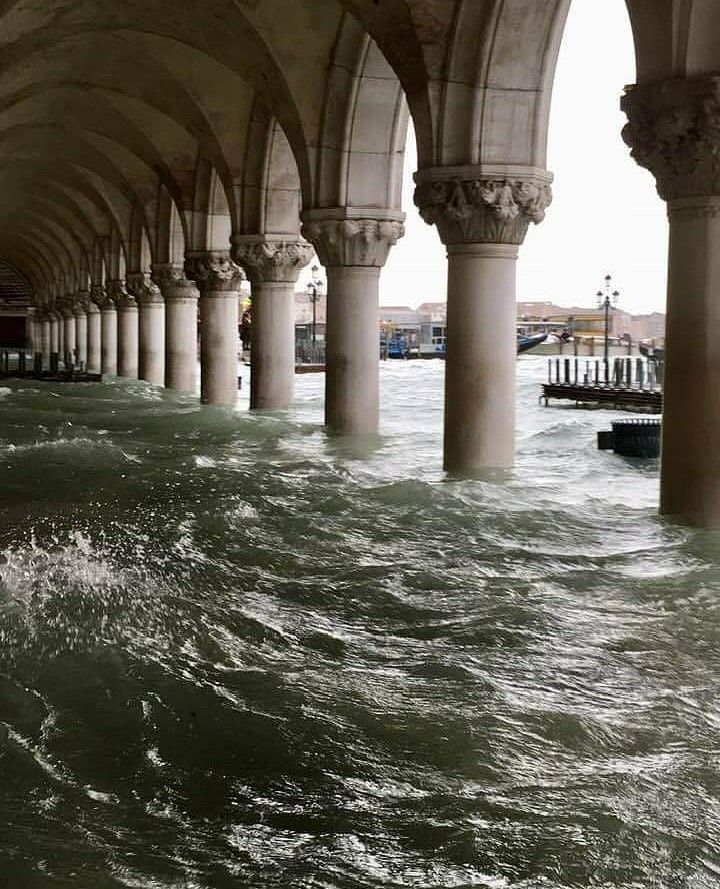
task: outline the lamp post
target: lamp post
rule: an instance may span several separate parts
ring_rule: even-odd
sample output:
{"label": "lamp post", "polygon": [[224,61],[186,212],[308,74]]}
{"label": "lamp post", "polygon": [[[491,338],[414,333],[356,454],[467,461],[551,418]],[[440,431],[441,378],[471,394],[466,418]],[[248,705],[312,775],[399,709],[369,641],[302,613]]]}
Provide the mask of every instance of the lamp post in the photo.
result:
{"label": "lamp post", "polygon": [[312,344],[316,345],[316,306],[322,294],[323,282],[318,276],[319,270],[319,265],[313,265],[311,269],[312,279],[308,282],[307,287],[308,295],[312,305]]}
{"label": "lamp post", "polygon": [[605,378],[606,385],[609,381],[609,316],[610,308],[616,306],[620,295],[618,290],[611,291],[612,276],[609,274],[605,276],[605,283],[604,290],[597,291],[598,308],[604,309],[604,356]]}

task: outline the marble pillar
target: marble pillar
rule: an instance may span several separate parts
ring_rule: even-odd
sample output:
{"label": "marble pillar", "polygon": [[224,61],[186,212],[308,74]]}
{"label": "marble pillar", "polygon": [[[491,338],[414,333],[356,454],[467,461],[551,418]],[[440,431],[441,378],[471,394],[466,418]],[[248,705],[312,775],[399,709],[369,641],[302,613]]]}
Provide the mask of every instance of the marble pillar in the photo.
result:
{"label": "marble pillar", "polygon": [[101,321],[101,374],[111,376],[116,376],[118,371],[117,310],[116,306],[104,287],[94,286],[92,292],[92,299],[100,309]]}
{"label": "marble pillar", "polygon": [[89,297],[88,293],[82,291],[78,293],[74,308],[76,323],[76,337],[77,361],[80,366],[87,368],[87,363],[88,327],[87,316]]}
{"label": "marble pillar", "polygon": [[139,308],[139,378],[158,386],[165,386],[165,304],[160,289],[151,279],[150,275],[141,272],[128,275],[128,288],[136,298]]}
{"label": "marble pillar", "polygon": [[40,315],[41,337],[41,346],[43,366],[46,370],[50,364],[50,356],[52,349],[51,318],[45,311]]}
{"label": "marble pillar", "polygon": [[87,368],[89,373],[101,373],[102,369],[102,360],[101,351],[102,335],[101,312],[99,306],[92,300],[87,303]]}
{"label": "marble pillar", "polygon": [[238,335],[239,313],[238,308],[242,271],[227,253],[218,252],[189,253],[185,266],[187,276],[196,282],[200,295],[201,399],[204,404],[233,406],[237,401],[238,356],[239,340]]}
{"label": "marble pillar", "polygon": [[255,410],[282,410],[291,406],[294,394],[295,364],[295,285],[301,271],[310,261],[314,253],[313,245],[298,239],[274,238],[267,236],[234,236],[234,258],[245,269],[252,286],[252,333],[250,409]]}
{"label": "marble pillar", "polygon": [[720,76],[712,74],[629,87],[621,103],[629,121],[623,133],[636,161],[654,174],[660,196],[667,201],[670,231],[663,407],[660,512],[683,523],[704,528],[720,528],[720,440],[720,230]]}
{"label": "marble pillar", "polygon": [[379,425],[379,343],[378,292],[380,271],[392,247],[404,233],[404,215],[393,211],[374,211],[343,208],[332,210],[310,210],[303,213],[302,236],[313,244],[322,264],[326,267],[328,281],[326,339],[326,424],[331,431],[345,435],[369,435],[377,433]]}
{"label": "marble pillar", "polygon": [[167,388],[180,391],[195,393],[197,384],[197,333],[198,291],[194,283],[186,277],[183,266],[173,264],[157,264],[152,267],[152,279],[160,288],[165,303],[165,384]]}
{"label": "marble pillar", "polygon": [[138,379],[139,371],[139,319],[138,306],[134,297],[128,290],[125,282],[117,279],[108,285],[109,292],[117,310],[117,342],[118,360],[117,371],[119,376],[130,379]]}
{"label": "marble pillar", "polygon": [[448,473],[464,475],[495,469],[507,469],[513,465],[515,432],[516,302],[516,259],[530,223],[540,223],[551,200],[551,175],[545,171],[526,167],[441,167],[417,172],[415,201],[425,221],[436,226],[448,252],[448,285],[444,441],[444,467]]}
{"label": "marble pillar", "polygon": [[64,343],[64,349],[63,356],[66,364],[73,365],[77,364],[77,341],[76,322],[73,304],[67,301],[63,311]]}

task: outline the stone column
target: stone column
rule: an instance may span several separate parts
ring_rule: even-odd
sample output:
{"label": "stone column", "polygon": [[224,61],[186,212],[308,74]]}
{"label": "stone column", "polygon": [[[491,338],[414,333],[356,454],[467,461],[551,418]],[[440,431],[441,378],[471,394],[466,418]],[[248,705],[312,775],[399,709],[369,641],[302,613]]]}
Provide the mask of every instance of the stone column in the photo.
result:
{"label": "stone column", "polygon": [[326,339],[326,423],[330,430],[345,435],[377,434],[379,419],[379,341],[378,292],[380,271],[387,259],[390,249],[404,233],[404,215],[393,211],[356,210],[345,208],[332,210],[310,210],[303,213],[303,237],[313,244],[328,275]]}
{"label": "stone column", "polygon": [[45,312],[40,316],[41,334],[41,348],[43,359],[43,364],[44,368],[48,368],[50,363],[50,356],[52,349],[51,317]]}
{"label": "stone column", "polygon": [[61,323],[57,312],[53,309],[50,313],[50,348],[51,354],[59,355],[60,345],[59,328]]}
{"label": "stone column", "polygon": [[720,528],[720,293],[720,75],[703,75],[629,87],[621,105],[630,120],[622,133],[636,161],[654,174],[660,196],[667,201],[670,226],[670,240],[664,385],[660,511],[687,524],[709,528]]}
{"label": "stone column", "polygon": [[165,306],[160,289],[151,279],[149,275],[140,272],[127,275],[128,288],[137,301],[139,308],[139,378],[155,385],[164,386],[165,382]]}
{"label": "stone column", "polygon": [[64,302],[63,311],[64,347],[63,355],[66,364],[77,364],[77,341],[76,322],[74,310],[74,305],[69,299]]}
{"label": "stone column", "polygon": [[234,405],[237,399],[238,355],[238,325],[239,321],[238,304],[242,273],[240,268],[230,257],[228,253],[189,253],[185,266],[187,276],[196,282],[200,293],[201,394],[203,404],[224,405]]}
{"label": "stone column", "polygon": [[516,352],[516,259],[530,223],[540,223],[551,200],[551,174],[535,168],[443,167],[417,172],[415,201],[425,221],[436,225],[448,253],[448,290],[444,441],[444,468],[452,474],[470,474],[488,469],[505,469],[514,465]]}
{"label": "stone column", "polygon": [[118,349],[117,334],[118,330],[116,305],[104,287],[95,285],[92,290],[92,299],[100,309],[101,317],[101,371],[102,375],[116,376],[118,371]]}
{"label": "stone column", "polygon": [[292,404],[294,393],[295,363],[295,285],[300,272],[312,259],[315,250],[311,244],[298,240],[273,239],[263,236],[234,236],[234,258],[245,270],[252,285],[252,332],[250,408],[260,410],[280,410],[288,408]]}
{"label": "stone column", "polygon": [[87,315],[89,299],[89,293],[84,291],[80,291],[74,304],[74,310],[76,322],[77,358],[77,363],[87,368],[88,356],[88,330]]}
{"label": "stone column", "polygon": [[39,347],[39,326],[37,322],[37,310],[34,306],[30,306],[26,311],[26,348],[29,348],[33,355],[41,351]]}
{"label": "stone column", "polygon": [[152,279],[160,288],[165,304],[165,385],[170,389],[192,393],[196,392],[197,370],[197,314],[198,292],[194,283],[187,278],[182,266],[171,264],[159,264],[152,267]]}
{"label": "stone column", "polygon": [[134,296],[130,294],[124,281],[116,280],[108,283],[108,291],[117,309],[118,366],[117,371],[119,376],[131,379],[138,379],[139,369],[139,327],[138,306]]}
{"label": "stone column", "polygon": [[58,354],[61,362],[65,354],[65,338],[64,315],[62,311],[62,306],[58,305],[56,309],[56,315],[58,324],[57,327],[57,336]]}
{"label": "stone column", "polygon": [[87,304],[87,368],[89,373],[101,373],[102,367],[101,348],[102,336],[101,313],[100,309],[92,297]]}

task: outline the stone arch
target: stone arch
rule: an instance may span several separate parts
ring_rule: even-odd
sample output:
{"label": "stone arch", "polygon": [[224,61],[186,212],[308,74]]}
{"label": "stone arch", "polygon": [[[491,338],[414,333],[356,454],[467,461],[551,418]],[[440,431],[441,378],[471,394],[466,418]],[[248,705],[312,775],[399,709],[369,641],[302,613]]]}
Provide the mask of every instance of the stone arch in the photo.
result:
{"label": "stone arch", "polygon": [[402,88],[396,74],[376,44],[352,15],[344,14],[328,75],[326,98],[321,131],[314,208],[346,207],[400,209],[404,152],[407,132],[408,112]]}

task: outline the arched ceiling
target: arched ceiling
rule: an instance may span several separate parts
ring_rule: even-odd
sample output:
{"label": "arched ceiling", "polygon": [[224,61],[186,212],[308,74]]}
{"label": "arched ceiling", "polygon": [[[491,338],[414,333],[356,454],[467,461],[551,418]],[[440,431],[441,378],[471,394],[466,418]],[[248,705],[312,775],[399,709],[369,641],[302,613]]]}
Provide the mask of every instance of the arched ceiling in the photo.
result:
{"label": "arched ceiling", "polygon": [[[34,285],[51,291],[61,278],[101,277],[123,266],[116,253],[139,263],[141,234],[154,262],[168,262],[168,200],[176,207],[188,249],[205,249],[210,228],[244,235],[296,228],[300,197],[305,207],[398,208],[408,102],[416,130],[421,167],[467,164],[543,166],[552,76],[570,0],[202,0],[0,0],[0,257],[17,265]],[[628,0],[630,6],[681,6],[680,0]],[[222,201],[207,181],[208,164],[222,185]],[[216,224],[225,212],[228,226]]]}
{"label": "arched ceiling", "polygon": [[29,284],[22,274],[13,266],[4,262],[0,262],[0,311],[11,309],[24,309],[31,303],[31,289]]}

